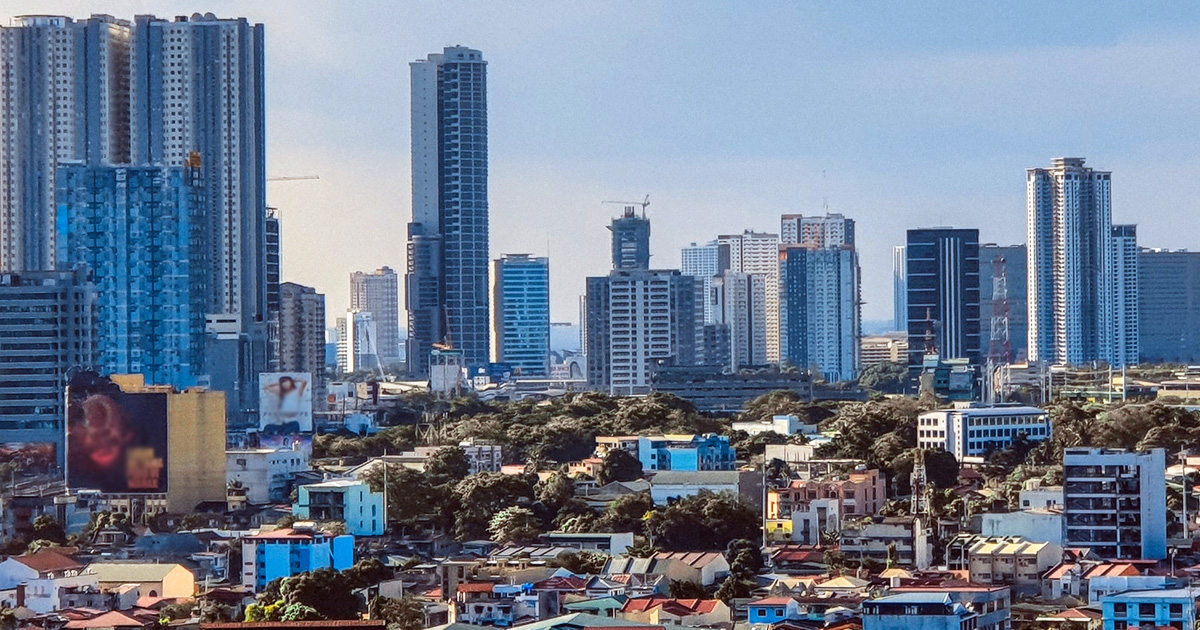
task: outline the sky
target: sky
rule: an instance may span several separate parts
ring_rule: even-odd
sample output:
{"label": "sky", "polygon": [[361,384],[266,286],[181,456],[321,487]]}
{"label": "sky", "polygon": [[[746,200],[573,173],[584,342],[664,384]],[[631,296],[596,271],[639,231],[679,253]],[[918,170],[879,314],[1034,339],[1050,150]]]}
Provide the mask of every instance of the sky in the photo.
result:
{"label": "sky", "polygon": [[1017,243],[1025,241],[1025,168],[1048,165],[1055,156],[1083,156],[1096,168],[1113,171],[1113,220],[1137,223],[1142,246],[1199,249],[1200,231],[1179,228],[1193,225],[1200,188],[1200,4],[1192,2],[738,2],[423,2],[268,0],[233,2],[4,0],[0,23],[25,13],[185,16],[199,10],[266,24],[268,175],[319,175],[319,180],[270,183],[267,201],[283,215],[283,278],[324,291],[331,319],[349,306],[349,273],[388,265],[401,273],[405,266],[405,226],[411,214],[408,62],[457,43],[482,50],[489,66],[491,252],[550,255],[553,320],[577,322],[585,276],[606,274],[610,267],[608,222],[621,208],[602,201],[650,198],[653,267],[678,267],[681,246],[748,229],[778,232],[780,214],[838,212],[855,219],[863,280],[864,320],[891,318],[891,247],[903,243],[906,229],[938,225],[980,229],[982,242]]}

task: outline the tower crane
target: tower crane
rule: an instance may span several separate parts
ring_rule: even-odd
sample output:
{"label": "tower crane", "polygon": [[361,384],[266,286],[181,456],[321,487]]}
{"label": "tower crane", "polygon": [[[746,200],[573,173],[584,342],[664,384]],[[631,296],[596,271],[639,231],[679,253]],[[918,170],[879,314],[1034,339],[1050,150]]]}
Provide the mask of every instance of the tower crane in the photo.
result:
{"label": "tower crane", "polygon": [[650,204],[649,199],[649,195],[647,194],[642,202],[625,201],[603,201],[602,204],[620,204],[628,207],[641,206],[642,210],[642,217],[645,218],[646,208]]}
{"label": "tower crane", "polygon": [[286,181],[316,180],[320,179],[318,175],[304,175],[300,176],[286,176],[268,177],[267,182]]}

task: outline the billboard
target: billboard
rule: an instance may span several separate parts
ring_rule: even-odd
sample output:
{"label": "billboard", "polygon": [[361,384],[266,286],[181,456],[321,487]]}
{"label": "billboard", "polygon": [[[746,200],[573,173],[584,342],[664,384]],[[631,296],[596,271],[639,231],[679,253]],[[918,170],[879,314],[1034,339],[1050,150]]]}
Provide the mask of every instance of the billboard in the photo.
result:
{"label": "billboard", "polygon": [[304,452],[307,456],[311,456],[313,441],[313,436],[310,434],[262,434],[259,438],[260,448],[267,448],[277,450],[293,450]]}
{"label": "billboard", "polygon": [[57,452],[57,447],[56,443],[38,442],[0,442],[0,464],[14,463],[21,473],[45,474],[58,469]]}
{"label": "billboard", "polygon": [[124,393],[114,386],[89,388],[72,386],[68,392],[69,399],[67,425],[67,478],[69,487],[93,489],[106,493],[163,493],[167,491],[168,426],[166,393]]}
{"label": "billboard", "polygon": [[260,432],[264,434],[293,434],[313,431],[312,375],[308,373],[291,373],[274,372],[260,374],[259,410],[260,422]]}

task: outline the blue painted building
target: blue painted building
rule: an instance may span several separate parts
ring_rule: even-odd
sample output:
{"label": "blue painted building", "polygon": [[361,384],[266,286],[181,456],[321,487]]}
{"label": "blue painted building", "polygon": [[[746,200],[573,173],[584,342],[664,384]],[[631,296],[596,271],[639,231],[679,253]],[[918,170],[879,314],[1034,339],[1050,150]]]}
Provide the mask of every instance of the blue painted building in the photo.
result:
{"label": "blue painted building", "polygon": [[60,165],[58,178],[59,266],[89,271],[97,291],[97,343],[99,365],[104,373],[143,374],[149,384],[193,387],[204,370],[206,268],[209,264],[204,225],[195,218],[203,211],[199,169],[185,167],[86,166],[82,162]]}
{"label": "blue painted building", "polygon": [[550,329],[549,264],[548,258],[531,256],[527,254],[506,254],[493,262],[493,299],[495,306],[493,320],[493,338],[495,342],[495,361],[509,365],[523,375],[545,376],[548,371]]}
{"label": "blue painted building", "polygon": [[332,536],[326,532],[297,524],[292,527],[265,532],[244,538],[242,545],[241,583],[245,588],[260,591],[273,580],[323,568],[344,570],[354,565],[354,537],[350,535]]}
{"label": "blue painted building", "polygon": [[323,482],[298,486],[298,501],[293,507],[293,514],[299,518],[323,521],[340,521],[346,524],[348,532],[355,536],[381,536],[385,531],[384,496],[382,492],[372,492],[367,482],[356,479],[336,479]]}
{"label": "blue painted building", "polygon": [[674,470],[688,471],[734,470],[736,465],[735,451],[731,446],[728,437],[713,434],[695,435],[677,435],[639,436],[638,455],[644,471]]}
{"label": "blue painted building", "polygon": [[1147,626],[1156,627],[1170,627],[1188,629],[1196,627],[1196,591],[1189,588],[1140,591],[1130,591],[1106,596],[1101,599],[1103,630],[1122,630]]}
{"label": "blue painted building", "polygon": [[769,597],[747,603],[748,620],[750,624],[773,624],[788,620],[800,619],[802,615],[799,603],[791,597]]}

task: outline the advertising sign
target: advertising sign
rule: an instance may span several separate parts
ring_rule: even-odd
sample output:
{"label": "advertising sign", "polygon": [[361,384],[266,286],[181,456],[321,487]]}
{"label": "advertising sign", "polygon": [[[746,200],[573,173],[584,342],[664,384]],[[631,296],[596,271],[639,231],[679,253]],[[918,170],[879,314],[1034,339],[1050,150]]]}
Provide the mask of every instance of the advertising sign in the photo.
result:
{"label": "advertising sign", "polygon": [[19,471],[23,473],[45,474],[57,469],[57,449],[55,443],[34,442],[30,443],[20,442],[2,442],[0,446],[0,464],[15,463]]}
{"label": "advertising sign", "polygon": [[302,452],[311,457],[313,437],[311,434],[262,434],[260,437],[260,447],[278,450],[294,450]]}
{"label": "advertising sign", "polygon": [[166,493],[168,485],[167,472],[168,442],[167,393],[145,393],[127,394],[112,386],[92,389],[74,387],[70,389],[67,424],[67,477],[70,488],[95,489],[105,493]]}
{"label": "advertising sign", "polygon": [[313,431],[312,375],[308,373],[260,373],[260,432],[264,434],[293,434]]}

